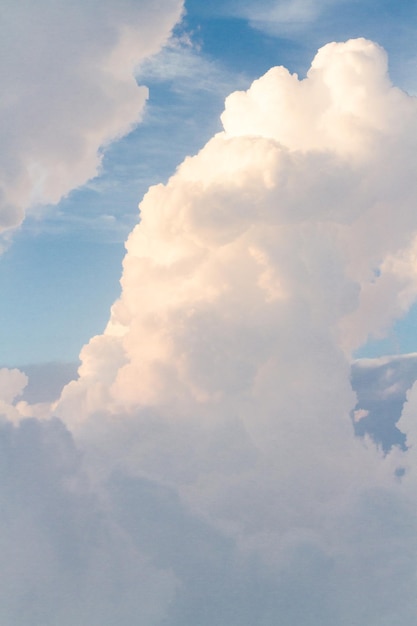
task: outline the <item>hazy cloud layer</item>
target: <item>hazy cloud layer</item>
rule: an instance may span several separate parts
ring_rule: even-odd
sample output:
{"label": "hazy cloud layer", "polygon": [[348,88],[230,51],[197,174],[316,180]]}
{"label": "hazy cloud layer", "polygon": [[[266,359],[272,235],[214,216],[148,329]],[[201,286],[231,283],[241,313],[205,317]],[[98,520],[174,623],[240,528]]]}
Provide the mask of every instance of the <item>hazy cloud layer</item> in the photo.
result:
{"label": "hazy cloud layer", "polygon": [[55,203],[72,190],[98,174],[102,151],[108,143],[125,134],[139,121],[147,95],[147,88],[136,84],[134,69],[143,59],[156,52],[166,40],[180,15],[182,4],[181,0],[140,1],[136,0],[75,2],[41,0],[35,4],[24,0],[7,0],[1,4],[0,71],[3,95],[0,107],[0,127],[2,139],[2,155],[0,159],[0,232],[20,225],[27,209],[40,204]]}
{"label": "hazy cloud layer", "polygon": [[[225,131],[212,138],[197,156],[185,159],[167,184],[151,187],[140,206],[141,220],[127,240],[120,299],[114,304],[107,329],[82,349],[79,379],[68,384],[54,410],[61,421],[24,421],[16,426],[4,423],[4,449],[17,460],[5,477],[23,497],[12,499],[12,516],[23,520],[22,536],[30,539],[22,557],[29,574],[9,571],[10,591],[4,621],[17,626],[29,597],[45,623],[133,624],[135,620],[146,626],[242,626],[287,624],[291,626],[416,626],[416,450],[395,447],[385,456],[370,438],[355,438],[351,415],[358,401],[351,387],[351,353],[373,332],[381,332],[416,296],[414,257],[415,207],[416,101],[390,84],[384,51],[363,39],[325,46],[318,53],[305,81],[275,67],[246,91],[229,96],[222,119]],[[399,425],[412,445],[417,429],[410,404]],[[36,517],[26,493],[30,467],[36,479]],[[47,555],[41,573],[33,546]],[[9,398],[24,416],[32,407]],[[46,407],[34,406],[31,412],[42,417]],[[32,440],[30,460],[21,451]],[[14,527],[6,527],[4,537],[13,537]],[[70,601],[82,586],[80,602]]]}

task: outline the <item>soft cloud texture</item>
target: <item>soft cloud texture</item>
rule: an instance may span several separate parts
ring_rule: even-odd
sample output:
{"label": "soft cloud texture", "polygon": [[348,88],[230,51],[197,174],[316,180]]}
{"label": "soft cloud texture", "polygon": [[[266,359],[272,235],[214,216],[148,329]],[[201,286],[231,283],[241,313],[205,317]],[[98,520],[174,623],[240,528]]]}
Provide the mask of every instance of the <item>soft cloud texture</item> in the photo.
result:
{"label": "soft cloud texture", "polygon": [[[140,205],[141,220],[127,240],[120,299],[114,303],[107,329],[82,349],[79,379],[68,384],[53,409],[61,421],[28,421],[4,427],[4,446],[17,457],[28,431],[35,451],[29,463],[54,468],[51,474],[43,470],[37,483],[44,483],[35,518],[26,513],[26,499],[14,501],[13,515],[24,521],[24,537],[34,536],[22,558],[30,573],[22,582],[20,572],[8,574],[15,591],[6,607],[8,623],[18,626],[24,598],[53,593],[37,605],[47,612],[44,623],[132,624],[135,610],[144,626],[242,626],[286,624],[293,626],[416,626],[416,461],[414,451],[393,448],[386,456],[370,438],[355,438],[350,414],[358,402],[351,386],[351,354],[377,325],[379,332],[415,298],[414,255],[415,210],[416,101],[390,84],[383,49],[362,39],[322,47],[304,81],[282,68],[273,68],[246,92],[236,92],[227,99],[221,131],[195,156],[186,159],[166,185],[152,186]],[[39,577],[31,545],[41,546],[50,559]],[[55,515],[58,501],[69,514],[45,527],[48,497]],[[415,426],[412,413],[400,422],[411,442]],[[19,471],[24,461],[13,466],[18,493],[28,489]],[[74,570],[83,592],[79,603],[67,601],[75,596]],[[73,546],[71,563],[63,546]],[[376,301],[385,309],[378,320]]]}
{"label": "soft cloud texture", "polygon": [[[195,156],[185,160],[166,185],[151,187],[140,206],[141,221],[127,240],[120,299],[114,304],[107,330],[82,349],[79,381],[68,384],[56,409],[89,456],[94,471],[108,476],[113,467],[173,490],[190,514],[230,539],[253,587],[257,571],[261,580],[262,600],[253,598],[250,623],[329,624],[366,626],[397,623],[412,626],[416,618],[415,594],[416,556],[412,539],[416,534],[414,476],[407,452],[395,448],[385,457],[370,440],[355,439],[350,415],[357,402],[350,383],[350,357],[372,331],[382,332],[393,318],[405,311],[417,293],[413,265],[416,184],[414,172],[417,102],[390,84],[384,50],[371,42],[361,39],[322,47],[303,81],[283,68],[273,68],[246,91],[231,94],[222,117],[224,128]],[[199,604],[190,585],[187,597],[192,622],[200,621]],[[186,622],[173,604],[167,623]],[[229,615],[206,623],[235,623]],[[211,598],[213,584],[206,584],[204,598]],[[227,591],[217,601],[222,608],[227,604]],[[185,577],[176,570],[186,589]]]}
{"label": "soft cloud texture", "polygon": [[344,3],[348,0],[261,0],[258,2],[254,0],[247,0],[243,1],[231,2],[230,11],[240,16],[243,16],[248,19],[253,27],[275,35],[302,30],[307,26],[316,21],[326,10],[334,8]]}
{"label": "soft cloud texture", "polygon": [[117,507],[111,504],[111,493],[106,504],[99,491],[92,489],[82,466],[82,459],[69,434],[58,419],[43,423],[29,418],[16,426],[6,423],[0,425],[1,470],[0,501],[2,512],[0,527],[1,540],[0,547],[1,569],[0,616],[3,623],[12,625],[31,624],[74,626],[81,623],[93,626],[120,624],[128,626],[140,619],[143,624],[158,624],[163,617],[165,604],[172,598],[175,585],[173,573],[150,564],[145,550],[135,546],[133,539],[117,521]]}
{"label": "soft cloud texture", "polygon": [[22,394],[28,382],[27,376],[22,372],[17,369],[0,368],[0,415],[2,415],[10,420],[19,419],[20,415],[15,406],[16,402]]}
{"label": "soft cloud texture", "polygon": [[273,68],[246,92],[236,92],[227,99],[222,120],[226,131],[215,136],[196,157],[187,158],[167,184],[151,188],[141,205],[141,222],[129,236],[122,280],[122,296],[113,307],[111,320],[104,335],[95,337],[82,353],[81,380],[70,389],[92,388],[94,379],[106,386],[106,396],[97,395],[98,409],[112,405],[122,409],[139,404],[156,404],[182,398],[204,403],[237,392],[256,382],[280,345],[280,361],[298,349],[304,360],[307,350],[316,361],[318,344],[323,357],[343,361],[340,346],[349,354],[363,343],[370,332],[382,332],[392,318],[406,310],[415,295],[413,240],[415,183],[413,157],[417,141],[413,131],[417,113],[416,101],[391,85],[387,73],[385,52],[367,40],[353,40],[343,44],[330,44],[319,51],[305,80],[301,81],[283,68]]}
{"label": "soft cloud texture", "polygon": [[39,204],[56,203],[72,190],[98,174],[103,150],[108,143],[126,134],[139,121],[147,95],[147,88],[137,85],[134,74],[136,66],[162,46],[181,13],[181,0],[140,1],[136,0],[75,2],[41,0],[35,4],[22,0],[7,0],[1,5],[0,72],[3,94],[0,110],[0,125],[2,141],[0,192],[0,232],[20,225],[27,209]]}

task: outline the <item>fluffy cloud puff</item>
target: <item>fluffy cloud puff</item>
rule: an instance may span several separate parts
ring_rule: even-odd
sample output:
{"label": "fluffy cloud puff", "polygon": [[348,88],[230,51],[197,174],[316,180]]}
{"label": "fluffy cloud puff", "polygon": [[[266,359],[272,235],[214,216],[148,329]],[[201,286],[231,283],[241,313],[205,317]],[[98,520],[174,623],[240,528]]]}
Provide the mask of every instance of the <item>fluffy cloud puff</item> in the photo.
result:
{"label": "fluffy cloud puff", "polygon": [[166,186],[152,186],[141,204],[141,221],[128,238],[120,299],[114,305],[106,333],[93,339],[82,351],[81,381],[71,386],[71,390],[86,388],[91,398],[94,380],[105,387],[106,394],[97,393],[97,408],[160,404],[174,399],[206,403],[246,389],[257,381],[271,359],[295,359],[295,353],[327,357],[326,346],[335,352],[333,360],[343,362],[342,347],[349,356],[373,331],[381,330],[414,299],[416,286],[414,277],[415,181],[413,163],[417,139],[413,131],[417,114],[417,101],[390,84],[384,51],[367,40],[353,40],[343,44],[330,44],[319,51],[304,81],[282,68],[273,68],[246,92],[235,92],[227,100],[222,118],[225,130],[214,137],[195,157],[187,158]]}
{"label": "fluffy cloud puff", "polygon": [[52,3],[46,0],[34,4],[23,0],[7,0],[1,5],[0,74],[4,96],[0,106],[0,125],[2,141],[0,192],[0,232],[14,227],[21,223],[26,210],[36,204],[56,203],[71,190],[83,184],[98,173],[102,150],[109,142],[126,134],[139,119],[147,96],[147,88],[136,85],[134,69],[143,59],[156,52],[166,40],[173,26],[180,16],[182,4],[181,0],[162,0],[158,2],[127,0],[116,2],[112,0],[85,2],[60,0]]}
{"label": "fluffy cloud puff", "polygon": [[[355,439],[350,414],[357,401],[350,384],[350,355],[375,327],[379,332],[415,298],[414,256],[415,210],[416,101],[390,84],[384,52],[374,43],[361,39],[322,47],[304,81],[282,68],[273,68],[247,91],[230,95],[222,118],[224,127],[195,157],[185,159],[168,183],[151,188],[140,205],[142,219],[127,240],[120,299],[114,304],[106,331],[82,349],[79,379],[67,385],[55,409],[83,451],[91,475],[125,503],[118,514],[137,539],[147,537],[154,564],[174,572],[172,600],[164,596],[165,621],[144,620],[144,624],[294,624],[300,625],[414,626],[416,618],[415,487],[416,464],[412,452],[395,448],[385,457],[371,441]],[[212,531],[213,548],[201,558],[201,542],[195,539],[195,559],[183,546],[200,523],[200,537]],[[154,515],[153,532],[127,504],[135,500]],[[174,538],[182,554],[174,551],[168,538]],[[142,485],[152,485],[149,498]],[[402,423],[412,432],[411,420]]]}

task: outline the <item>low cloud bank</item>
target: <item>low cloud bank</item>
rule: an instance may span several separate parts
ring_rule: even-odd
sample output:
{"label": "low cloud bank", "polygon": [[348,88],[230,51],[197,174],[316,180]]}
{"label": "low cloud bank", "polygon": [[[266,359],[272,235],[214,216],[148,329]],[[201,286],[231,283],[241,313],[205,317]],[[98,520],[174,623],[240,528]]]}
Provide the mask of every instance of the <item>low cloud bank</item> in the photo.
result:
{"label": "low cloud bank", "polygon": [[[107,329],[82,349],[78,380],[68,384],[52,410],[60,420],[3,424],[4,450],[16,459],[6,484],[17,484],[12,493],[25,495],[32,465],[37,507],[27,498],[14,496],[10,519],[20,519],[27,545],[21,558],[28,572],[24,578],[10,567],[7,580],[15,580],[4,620],[16,626],[30,598],[45,623],[131,624],[138,620],[146,626],[274,624],[338,626],[416,626],[416,492],[415,423],[410,402],[398,426],[407,436],[408,450],[395,446],[386,454],[369,438],[355,438],[351,414],[358,400],[351,386],[351,354],[372,334],[383,333],[392,320],[406,311],[416,295],[415,269],[415,172],[417,101],[390,84],[384,50],[371,42],[361,39],[322,47],[304,81],[282,68],[273,68],[246,92],[233,93],[226,101],[223,128],[196,156],[186,159],[166,185],[152,186],[141,204],[141,220],[127,240],[120,299],[114,304]],[[15,546],[12,523],[4,528],[5,546]],[[47,556],[41,573],[35,548]],[[32,457],[22,453],[31,440]],[[72,602],[81,588],[80,602]]]}

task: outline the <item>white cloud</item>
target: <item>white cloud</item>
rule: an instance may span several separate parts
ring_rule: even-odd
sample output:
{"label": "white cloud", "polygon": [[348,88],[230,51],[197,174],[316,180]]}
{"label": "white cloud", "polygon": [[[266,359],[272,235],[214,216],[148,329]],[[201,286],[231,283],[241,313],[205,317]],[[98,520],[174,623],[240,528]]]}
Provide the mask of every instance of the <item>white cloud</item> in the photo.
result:
{"label": "white cloud", "polygon": [[[411,544],[416,531],[415,497],[409,453],[395,448],[385,457],[370,440],[354,439],[350,413],[356,405],[350,382],[350,356],[375,325],[375,316],[367,305],[367,294],[377,285],[386,310],[380,328],[400,310],[403,285],[414,291],[409,249],[416,226],[414,207],[417,105],[414,100],[390,84],[383,50],[362,39],[321,48],[303,82],[282,68],[273,68],[247,91],[230,95],[222,119],[225,128],[195,156],[184,161],[167,184],[151,188],[140,205],[141,221],[127,240],[120,299],[114,304],[106,333],[93,338],[81,353],[80,379],[67,385],[56,410],[73,431],[97,472],[107,475],[114,467],[174,490],[189,513],[230,538],[244,567],[256,561],[275,600],[253,601],[251,623],[275,624],[277,615],[288,624],[414,624],[416,616],[414,589],[416,554]],[[197,622],[194,591],[177,570]],[[168,623],[184,623],[184,615],[171,606]]]}
{"label": "white cloud", "polygon": [[[74,570],[82,584],[82,602],[73,606],[72,623],[130,623],[141,602],[131,591],[144,579],[149,603],[141,621],[145,626],[220,625],[287,624],[333,626],[416,626],[416,453],[395,448],[385,456],[369,438],[355,439],[350,414],[357,400],[350,384],[350,355],[376,324],[366,294],[377,286],[386,311],[380,327],[399,312],[402,289],[414,290],[411,247],[417,226],[414,209],[417,102],[390,85],[383,50],[363,39],[321,48],[304,82],[276,67],[243,92],[232,94],[225,103],[224,128],[196,156],[185,159],[166,185],[152,186],[141,204],[141,220],[127,240],[120,299],[114,303],[107,329],[81,350],[80,378],[66,386],[54,410],[72,432],[75,444],[60,422],[24,422],[12,431],[13,437],[31,441],[37,468],[41,458],[54,472],[43,472],[37,484],[59,484],[39,492],[39,513],[27,521],[25,499],[12,501],[29,545],[43,546],[48,558],[39,578],[39,554],[22,558],[31,575],[15,586],[6,622],[18,625],[17,613],[31,588],[39,598],[52,579],[54,598],[43,605],[50,623],[62,623],[63,589],[72,589]],[[70,524],[43,526],[48,500],[70,508]],[[89,563],[65,561],[68,545],[87,553]],[[79,491],[87,472],[92,489],[87,506]],[[70,457],[69,481],[62,480],[61,462]],[[402,422],[412,436],[415,425],[411,414]],[[24,480],[15,491],[28,494]],[[121,576],[112,575],[121,562]],[[5,562],[17,562],[14,552]]]}
{"label": "white cloud", "polygon": [[28,382],[28,378],[24,373],[17,369],[0,368],[0,416],[11,421],[20,419],[21,415],[16,405],[24,390]]}
{"label": "white cloud", "polygon": [[355,422],[358,422],[367,417],[368,417],[369,413],[369,411],[362,409],[356,409],[353,414],[353,418]]}
{"label": "white cloud", "polygon": [[0,232],[18,226],[24,218],[25,211],[37,204],[56,203],[73,189],[85,183],[99,172],[102,151],[108,143],[126,134],[140,119],[147,96],[147,88],[137,85],[134,74],[136,66],[145,58],[157,52],[169,36],[171,29],[180,16],[182,4],[181,0],[163,0],[157,4],[145,1],[68,2],[64,0],[53,3],[43,0],[35,5],[25,0],[5,1],[1,6],[0,68],[3,96],[0,111],[2,146],[0,190]]}
{"label": "white cloud", "polygon": [[12,403],[16,397],[20,396],[27,384],[28,380],[27,376],[17,369],[12,369],[2,368],[0,371],[0,396],[1,400],[8,403]]}
{"label": "white cloud", "polygon": [[[69,379],[64,377],[60,386],[54,378],[60,378],[60,376],[55,370],[48,378],[48,382],[43,381],[43,390],[40,390],[40,399],[36,393],[31,392],[32,383],[28,385],[29,380],[26,373],[17,369],[0,368],[0,423],[7,421],[18,423],[26,417],[38,417],[42,419],[50,417],[51,403],[58,397],[63,386]],[[29,371],[35,372],[33,383],[36,381],[36,367],[33,369],[29,368]],[[54,393],[51,395],[50,391],[48,387],[54,388]],[[47,397],[42,397],[44,393]]]}
{"label": "white cloud", "polygon": [[[274,344],[291,353],[296,345],[302,353],[310,344],[315,355],[316,342],[333,346],[332,334],[339,331],[341,344],[349,351],[358,347],[378,322],[367,304],[367,294],[378,291],[386,308],[380,326],[382,330],[390,316],[398,314],[399,301],[392,297],[405,283],[413,285],[413,259],[407,252],[414,221],[414,177],[411,163],[417,138],[409,131],[417,114],[416,101],[389,84],[384,51],[366,40],[353,40],[343,44],[331,44],[320,50],[306,79],[302,81],[282,68],[272,69],[246,92],[235,92],[227,100],[222,120],[226,131],[215,136],[196,157],[187,158],[167,184],[151,188],[141,205],[141,222],[129,237],[122,281],[123,295],[115,304],[108,330],[82,351],[84,378],[93,378],[96,366],[115,383],[106,389],[116,404],[159,403],[161,390],[176,397],[180,391],[194,399],[213,398],[228,384],[239,389],[258,376],[274,353]],[[380,267],[378,280],[374,275],[374,266]],[[117,360],[111,354],[121,351]]]}
{"label": "white cloud", "polygon": [[336,7],[341,4],[346,3],[347,0],[262,0],[259,2],[252,0],[247,0],[244,2],[238,2],[232,3],[229,9],[231,13],[244,17],[249,20],[252,26],[267,33],[275,35],[297,32],[312,24],[328,10]]}

